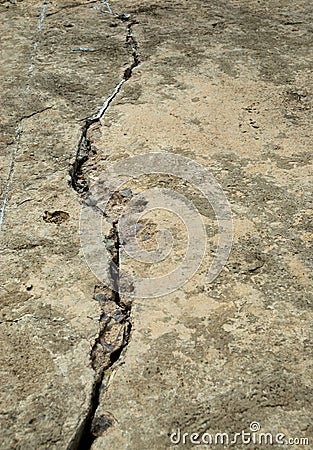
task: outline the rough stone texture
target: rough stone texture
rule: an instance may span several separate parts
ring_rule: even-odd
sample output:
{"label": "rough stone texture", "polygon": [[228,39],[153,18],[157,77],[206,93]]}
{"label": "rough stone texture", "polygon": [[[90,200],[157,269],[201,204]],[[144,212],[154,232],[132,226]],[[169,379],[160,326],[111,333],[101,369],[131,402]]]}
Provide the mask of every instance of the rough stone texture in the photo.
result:
{"label": "rough stone texture", "polygon": [[[234,244],[228,264],[212,285],[204,282],[216,243],[216,226],[211,208],[191,186],[181,185],[180,180],[145,176],[128,184],[134,193],[161,183],[184,194],[197,205],[208,230],[208,251],[197,274],[176,292],[156,299],[133,299],[131,311],[132,330],[129,342],[114,365],[106,371],[91,431],[95,438],[91,449],[171,449],[170,434],[178,429],[190,433],[240,432],[248,429],[251,421],[258,421],[264,431],[313,440],[312,418],[312,165],[311,156],[312,134],[312,29],[310,1],[171,1],[112,1],[113,11],[130,13],[139,23],[133,27],[142,61],[101,120],[101,126],[88,132],[94,152],[84,166],[84,175],[92,181],[113,162],[138,154],[164,150],[189,157],[208,168],[222,186],[232,206],[234,222]],[[78,227],[81,200],[68,184],[68,169],[77,149],[81,120],[93,114],[119,81],[131,58],[125,47],[125,24],[100,10],[100,2],[49,2],[41,30],[36,30],[41,4],[24,0],[15,4],[1,2],[2,28],[7,38],[3,46],[2,100],[1,188],[3,193],[14,144],[17,148],[11,187],[1,235],[2,281],[3,287],[1,336],[4,343],[2,358],[4,399],[1,410],[3,420],[1,448],[67,448],[87,415],[95,377],[89,361],[90,350],[98,331],[99,305],[91,299],[97,282],[84,261],[79,244]],[[159,215],[146,218],[143,237],[154,247]],[[148,274],[151,267],[124,259],[119,263],[131,273]],[[155,270],[167,272],[176,260],[171,259]],[[183,243],[180,225],[171,225]],[[72,51],[80,47],[92,48],[92,52]],[[238,444],[231,448],[263,448]],[[109,218],[114,216],[114,204],[107,212]],[[46,108],[44,112],[22,119]]]}

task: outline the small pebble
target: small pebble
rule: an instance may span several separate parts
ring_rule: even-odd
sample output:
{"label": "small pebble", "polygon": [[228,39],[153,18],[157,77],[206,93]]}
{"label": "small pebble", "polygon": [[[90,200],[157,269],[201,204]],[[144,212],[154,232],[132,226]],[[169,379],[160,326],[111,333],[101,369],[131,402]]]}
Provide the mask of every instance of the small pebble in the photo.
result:
{"label": "small pebble", "polygon": [[99,301],[97,302],[101,302],[105,301],[105,295],[101,293],[99,293],[94,296],[94,300]]}
{"label": "small pebble", "polygon": [[27,284],[26,286],[26,290],[29,291],[33,288],[33,285],[31,284]]}
{"label": "small pebble", "polygon": [[121,310],[116,310],[113,315],[114,316],[112,316],[116,323],[119,323],[123,321],[125,317]]}
{"label": "small pebble", "polygon": [[121,191],[121,196],[124,197],[131,197],[132,195],[132,190],[130,189],[125,189]]}
{"label": "small pebble", "polygon": [[105,243],[106,249],[109,250],[109,251],[114,249],[116,244],[115,245],[115,241],[112,239],[108,239],[104,241]]}

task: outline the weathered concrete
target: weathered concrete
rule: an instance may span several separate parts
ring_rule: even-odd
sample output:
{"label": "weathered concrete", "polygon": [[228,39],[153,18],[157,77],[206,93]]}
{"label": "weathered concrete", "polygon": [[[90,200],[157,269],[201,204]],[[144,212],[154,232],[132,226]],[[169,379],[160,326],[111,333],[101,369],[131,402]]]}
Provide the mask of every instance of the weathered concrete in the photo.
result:
{"label": "weathered concrete", "polygon": [[[0,183],[4,187],[13,147],[17,143],[14,169],[1,237],[4,296],[2,302],[4,351],[2,358],[4,395],[2,448],[65,448],[72,445],[95,399],[90,399],[96,382],[106,369],[94,420],[85,427],[81,448],[118,449],[171,448],[170,434],[179,428],[184,432],[234,433],[248,430],[251,421],[258,421],[264,431],[313,440],[311,396],[312,392],[312,163],[311,158],[312,132],[312,62],[310,6],[309,1],[235,1],[145,2],[114,1],[111,5],[114,12],[131,14],[141,62],[98,124],[87,129],[92,148],[79,176],[90,183],[114,162],[141,153],[166,151],[189,157],[208,168],[222,186],[232,206],[235,230],[233,248],[228,264],[213,284],[205,284],[205,276],[215,248],[217,231],[213,213],[198,191],[174,178],[144,176],[126,185],[135,193],[158,184],[183,193],[198,207],[208,231],[208,251],[197,274],[176,292],[155,299],[117,298],[100,284],[87,268],[79,245],[78,227],[81,199],[68,183],[68,175],[81,133],[82,119],[93,116],[123,76],[133,59],[124,44],[126,22],[99,10],[100,1],[73,7],[73,3],[49,3],[41,30],[35,30],[42,5],[33,2],[3,3],[2,22],[6,36],[3,78],[4,167]],[[171,228],[180,240],[174,256],[155,267],[121,258],[120,267],[140,275],[167,273],[181,255],[186,236],[180,224],[161,213],[148,216],[141,237],[154,248],[160,219]],[[107,210],[107,242],[117,238],[108,224],[119,215],[128,200],[118,195]],[[103,318],[118,311],[124,318],[122,322],[101,322],[98,336],[99,302]],[[257,445],[236,444],[232,448],[263,448]],[[95,283],[102,300],[92,301]],[[103,352],[108,341],[118,353]],[[72,51],[84,46],[96,51]],[[65,211],[68,215],[51,215],[53,211]],[[22,119],[46,108],[44,112]]]}

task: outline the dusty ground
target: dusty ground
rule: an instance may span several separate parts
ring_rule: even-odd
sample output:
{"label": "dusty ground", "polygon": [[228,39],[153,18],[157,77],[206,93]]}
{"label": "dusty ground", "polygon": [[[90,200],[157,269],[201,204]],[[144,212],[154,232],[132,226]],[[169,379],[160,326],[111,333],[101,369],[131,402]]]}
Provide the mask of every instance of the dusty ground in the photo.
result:
{"label": "dusty ground", "polygon": [[[1,1],[2,53],[1,79],[2,85],[0,190],[5,204],[1,234],[2,376],[1,449],[137,449],[192,448],[190,441],[171,444],[170,435],[180,429],[182,433],[240,433],[257,420],[262,431],[310,441],[296,448],[313,448],[312,409],[312,175],[312,8],[309,1],[162,1],[62,2],[23,1]],[[233,248],[226,266],[210,285],[204,279],[216,251],[218,231],[212,208],[196,188],[176,177],[146,174],[126,184],[106,210],[104,224],[105,244],[122,270],[138,276],[160,276],[169,272],[181,258],[188,234],[178,219],[163,211],[150,213],[143,221],[139,239],[144,249],[156,249],[157,231],[165,224],[170,228],[177,243],[170,257],[157,266],[132,260],[115,247],[122,246],[115,222],[133,196],[148,188],[162,186],[185,195],[198,209],[206,227],[208,243],[202,264],[196,274],[180,289],[157,298],[139,298],[134,290],[131,295],[115,295],[96,278],[85,261],[79,239],[80,208],[88,196],[87,188],[115,161],[153,151],[188,157],[210,170],[223,189],[232,209],[234,228]],[[91,121],[122,79],[120,90],[99,120]],[[264,445],[238,442],[227,447],[261,449]],[[271,448],[289,448],[288,444],[273,444]],[[218,442],[213,448],[226,448]]]}

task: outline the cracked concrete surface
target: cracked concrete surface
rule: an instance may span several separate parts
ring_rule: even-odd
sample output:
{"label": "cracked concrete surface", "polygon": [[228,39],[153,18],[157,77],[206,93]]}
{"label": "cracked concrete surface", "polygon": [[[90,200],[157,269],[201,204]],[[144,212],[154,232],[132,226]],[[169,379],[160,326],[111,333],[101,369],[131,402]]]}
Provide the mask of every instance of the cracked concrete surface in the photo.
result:
{"label": "cracked concrete surface", "polygon": [[[81,2],[0,1],[3,34],[1,78],[2,87],[0,184],[3,218],[1,233],[1,365],[2,369],[1,448],[6,449],[101,449],[192,448],[191,443],[172,445],[169,435],[178,428],[187,433],[242,432],[253,421],[260,422],[262,431],[309,439],[310,443],[296,448],[311,448],[313,440],[312,417],[312,87],[312,12],[309,0],[264,2],[240,0],[216,1],[93,1]],[[235,231],[232,253],[222,273],[210,286],[204,282],[216,242],[216,226],[211,209],[195,189],[171,177],[143,176],[124,187],[133,194],[160,184],[185,194],[198,207],[208,231],[208,251],[197,274],[176,292],[156,299],[120,298],[100,284],[85,263],[79,241],[79,215],[89,184],[111,164],[126,157],[156,151],[188,156],[209,169],[220,183],[232,206]],[[168,271],[176,257],[155,268],[120,255],[116,219],[128,197],[116,196],[106,213],[111,222],[103,231],[119,266],[137,274]],[[156,214],[144,219],[140,236],[145,246],[154,248],[160,220],[169,225],[170,219]],[[172,229],[183,245],[185,234],[174,220]],[[258,444],[236,444],[228,448],[263,448]],[[140,54],[141,64],[134,69],[134,50]]]}
{"label": "cracked concrete surface", "polygon": [[[38,36],[38,21],[43,5],[35,2],[19,2],[15,5],[1,4],[2,27],[7,39],[3,45],[2,96],[2,128],[3,160],[1,176],[2,186],[11,178],[1,237],[1,269],[2,340],[4,347],[2,354],[2,448],[74,448],[82,430],[89,411],[95,378],[89,355],[98,332],[99,308],[92,295],[96,281],[86,265],[80,250],[78,227],[81,201],[69,184],[69,168],[75,153],[83,119],[99,109],[123,75],[125,69],[129,64],[129,55],[125,45],[125,27],[120,21],[101,12],[96,2],[85,3],[49,2]],[[73,48],[83,45],[93,47],[98,51],[91,53],[72,52]],[[56,221],[43,219],[53,218],[56,211],[63,212]],[[9,176],[12,154],[14,155],[14,170]],[[75,14],[69,14],[67,6],[75,7]],[[36,55],[32,52],[36,42]]]}

